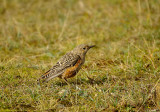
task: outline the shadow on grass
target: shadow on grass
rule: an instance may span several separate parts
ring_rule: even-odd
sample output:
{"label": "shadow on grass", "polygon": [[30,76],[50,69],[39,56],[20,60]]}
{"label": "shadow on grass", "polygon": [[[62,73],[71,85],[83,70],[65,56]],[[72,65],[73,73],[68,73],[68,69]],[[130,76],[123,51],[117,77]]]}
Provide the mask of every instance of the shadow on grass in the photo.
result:
{"label": "shadow on grass", "polygon": [[[84,79],[81,79],[69,81],[67,82],[71,85],[87,85],[85,84],[89,85],[87,84],[93,85],[98,84],[96,85],[100,85],[107,81],[108,79],[109,78],[105,77],[101,79],[94,79],[87,76],[88,80]],[[61,86],[67,86],[68,84],[62,80],[61,81],[54,83],[54,85]]]}

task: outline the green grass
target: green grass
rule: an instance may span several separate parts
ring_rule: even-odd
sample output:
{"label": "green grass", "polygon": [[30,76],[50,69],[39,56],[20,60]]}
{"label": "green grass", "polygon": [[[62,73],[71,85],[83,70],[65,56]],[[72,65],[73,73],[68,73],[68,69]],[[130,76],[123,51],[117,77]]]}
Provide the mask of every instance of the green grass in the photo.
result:
{"label": "green grass", "polygon": [[[0,9],[0,111],[77,111],[157,111],[160,107],[160,30],[160,0],[40,0],[0,0],[1,4]],[[52,67],[60,57],[78,45],[83,43],[96,44],[97,47],[89,51],[86,58],[86,62],[79,73],[73,78],[68,80],[72,87],[70,87],[62,80],[56,78],[43,85],[39,86],[36,84],[36,80],[46,71]],[[87,78],[88,75],[91,79]]]}

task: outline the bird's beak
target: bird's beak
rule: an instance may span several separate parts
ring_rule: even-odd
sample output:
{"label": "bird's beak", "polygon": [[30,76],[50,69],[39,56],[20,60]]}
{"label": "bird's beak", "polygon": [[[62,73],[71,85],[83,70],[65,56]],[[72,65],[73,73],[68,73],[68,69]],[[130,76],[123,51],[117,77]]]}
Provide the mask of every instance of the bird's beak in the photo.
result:
{"label": "bird's beak", "polygon": [[90,47],[89,45],[89,49],[95,47],[95,45],[91,45]]}

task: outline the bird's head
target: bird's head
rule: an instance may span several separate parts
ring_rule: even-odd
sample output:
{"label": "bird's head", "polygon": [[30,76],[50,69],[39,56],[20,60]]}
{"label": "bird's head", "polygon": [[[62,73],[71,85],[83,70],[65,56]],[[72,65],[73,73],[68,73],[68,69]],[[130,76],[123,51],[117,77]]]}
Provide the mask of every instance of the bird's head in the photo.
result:
{"label": "bird's head", "polygon": [[73,52],[81,56],[81,57],[85,56],[89,49],[95,47],[95,45],[92,45],[82,44],[78,46],[74,49],[73,48]]}

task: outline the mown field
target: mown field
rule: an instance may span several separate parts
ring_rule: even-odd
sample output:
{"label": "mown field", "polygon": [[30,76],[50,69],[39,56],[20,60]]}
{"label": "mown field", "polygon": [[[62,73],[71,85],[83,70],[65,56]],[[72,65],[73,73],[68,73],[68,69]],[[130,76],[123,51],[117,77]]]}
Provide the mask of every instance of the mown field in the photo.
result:
{"label": "mown field", "polygon": [[[99,112],[111,112],[115,111],[132,112],[137,111],[141,112],[146,111],[152,111],[153,112],[160,111],[160,0],[29,0],[0,0],[0,111],[44,111],[48,112],[61,111],[66,111]],[[90,50],[87,55],[85,63],[80,72],[73,78],[69,79],[70,86],[66,84],[63,80],[56,78],[39,86],[36,81],[43,73],[51,68],[55,64],[57,60],[67,52],[71,50],[78,45],[83,43],[91,44],[95,44],[96,48]]]}

